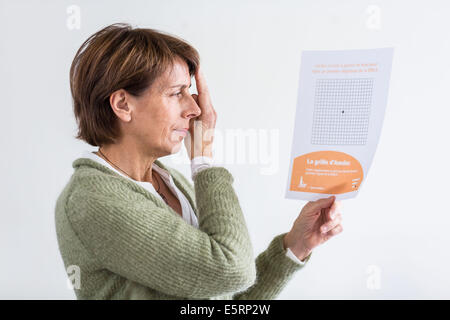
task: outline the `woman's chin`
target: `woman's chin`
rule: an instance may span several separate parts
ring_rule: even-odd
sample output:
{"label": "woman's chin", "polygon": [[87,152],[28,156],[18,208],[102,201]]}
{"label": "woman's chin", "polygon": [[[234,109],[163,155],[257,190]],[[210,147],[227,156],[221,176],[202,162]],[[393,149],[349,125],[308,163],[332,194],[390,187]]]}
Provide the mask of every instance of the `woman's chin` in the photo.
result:
{"label": "woman's chin", "polygon": [[169,152],[171,153],[169,154],[174,154],[179,152],[180,151],[182,146],[183,146],[183,139],[181,139],[181,140],[177,142],[173,142]]}

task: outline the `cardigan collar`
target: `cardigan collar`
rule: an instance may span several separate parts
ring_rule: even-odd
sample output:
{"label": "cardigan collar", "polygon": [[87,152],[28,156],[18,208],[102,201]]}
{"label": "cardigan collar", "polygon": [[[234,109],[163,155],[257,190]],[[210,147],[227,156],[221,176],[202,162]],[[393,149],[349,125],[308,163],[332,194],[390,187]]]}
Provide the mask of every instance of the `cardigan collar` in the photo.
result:
{"label": "cardigan collar", "polygon": [[[100,171],[105,174],[114,176],[124,180],[126,183],[130,183],[137,188],[140,193],[142,193],[155,202],[161,207],[165,206],[170,207],[167,204],[155,196],[145,188],[134,182],[130,179],[124,177],[116,172],[92,159],[85,157],[81,157],[73,161],[72,167],[76,170],[82,167],[89,167],[96,170]],[[174,174],[173,169],[165,165],[158,159],[153,162],[158,166],[158,167],[167,171],[172,177],[174,183],[178,188],[184,195],[189,202],[195,214],[198,219],[198,214],[196,209],[195,200],[187,189],[192,187],[187,185],[182,181],[178,178],[177,174]]]}

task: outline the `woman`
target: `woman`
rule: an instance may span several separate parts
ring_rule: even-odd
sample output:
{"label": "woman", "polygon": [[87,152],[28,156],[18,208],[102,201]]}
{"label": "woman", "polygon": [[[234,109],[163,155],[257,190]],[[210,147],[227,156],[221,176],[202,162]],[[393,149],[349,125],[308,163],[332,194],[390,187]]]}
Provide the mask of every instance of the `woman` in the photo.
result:
{"label": "woman", "polygon": [[[233,177],[225,168],[212,166],[212,145],[217,115],[211,102],[206,82],[201,70],[197,51],[183,40],[151,29],[134,29],[125,24],[114,24],[99,31],[86,40],[76,54],[70,70],[70,80],[75,115],[79,130],[77,138],[99,148],[97,152],[89,152],[73,162],[74,173],[57,200],[55,218],[59,247],[66,268],[77,266],[80,278],[75,292],[78,299],[274,299],[297,270],[301,269],[315,247],[342,231],[338,202],[333,197],[306,203],[290,232],[277,235],[265,250],[255,259],[246,223],[233,187]],[[193,185],[178,171],[163,164],[157,159],[181,150],[183,139],[192,163]],[[194,75],[199,95],[189,93],[190,81]]]}

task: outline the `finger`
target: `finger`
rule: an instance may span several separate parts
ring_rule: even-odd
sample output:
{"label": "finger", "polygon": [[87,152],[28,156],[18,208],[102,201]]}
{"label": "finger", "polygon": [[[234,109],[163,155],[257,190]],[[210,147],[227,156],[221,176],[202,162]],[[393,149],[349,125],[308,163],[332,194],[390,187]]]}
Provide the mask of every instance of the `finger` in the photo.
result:
{"label": "finger", "polygon": [[202,94],[208,94],[209,96],[209,91],[208,86],[207,86],[205,77],[200,66],[199,66],[196,73],[195,72],[195,77],[197,90],[199,95]]}
{"label": "finger", "polygon": [[328,213],[326,217],[327,217],[327,220],[333,220],[337,212],[336,209],[336,201],[335,201],[330,208],[329,208],[327,213]]}
{"label": "finger", "polygon": [[341,200],[337,200],[336,202],[335,200],[336,207],[338,211],[342,210],[343,208],[343,204]]}
{"label": "finger", "polygon": [[310,202],[308,202],[309,208],[312,212],[314,212],[323,209],[328,208],[331,206],[335,199],[335,196],[331,196],[331,197],[320,199],[316,201]]}
{"label": "finger", "polygon": [[341,210],[342,206],[341,201],[335,201],[331,207],[328,212],[328,218],[329,220],[333,220],[336,216],[336,214],[341,212]]}
{"label": "finger", "polygon": [[342,222],[342,216],[341,214],[337,214],[335,218],[332,220],[321,225],[320,230],[322,234],[326,233],[334,228]]}
{"label": "finger", "polygon": [[338,225],[329,231],[327,234],[328,237],[334,236],[342,232],[343,230],[343,226],[340,224]]}

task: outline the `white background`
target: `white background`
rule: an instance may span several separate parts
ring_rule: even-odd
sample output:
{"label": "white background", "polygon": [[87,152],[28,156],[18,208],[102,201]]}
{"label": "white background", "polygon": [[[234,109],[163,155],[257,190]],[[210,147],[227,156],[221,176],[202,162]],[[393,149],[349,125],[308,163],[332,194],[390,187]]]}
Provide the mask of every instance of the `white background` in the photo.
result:
{"label": "white background", "polygon": [[[77,49],[88,36],[110,23],[127,22],[135,26],[159,29],[182,37],[198,49],[218,116],[217,131],[240,129],[279,130],[279,142],[274,151],[279,164],[275,174],[262,175],[263,164],[225,164],[235,178],[234,185],[247,221],[256,255],[264,250],[274,236],[288,230],[306,202],[284,199],[297,93],[301,51],[395,47],[388,103],[381,138],[370,170],[358,198],[344,201],[344,232],[315,250],[307,266],[295,274],[278,299],[450,299],[450,217],[448,188],[449,138],[450,43],[448,33],[450,29],[450,5],[448,1],[323,1],[32,1],[2,1],[0,5],[0,78],[1,101],[0,152],[1,175],[0,192],[0,299],[75,299],[73,291],[67,288],[64,266],[58,250],[54,222],[54,203],[73,171],[71,164],[83,151],[96,149],[75,139],[76,125],[72,112],[69,85],[69,67]],[[71,4],[81,9],[81,28],[70,30],[66,25],[69,15],[66,11]],[[190,175],[188,163],[176,165],[186,176]],[[379,9],[379,20],[375,17],[371,5]],[[167,165],[174,161],[171,156],[162,159]]]}

